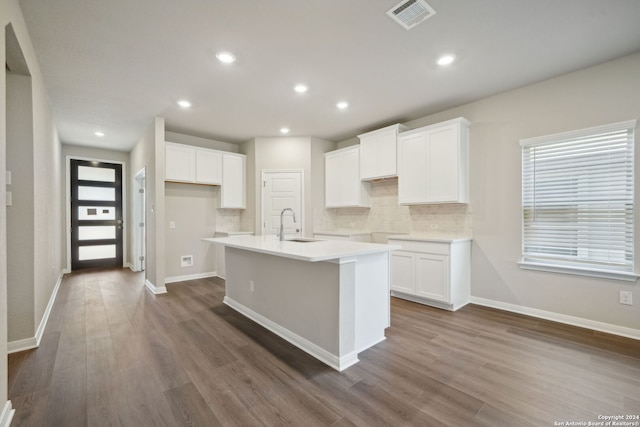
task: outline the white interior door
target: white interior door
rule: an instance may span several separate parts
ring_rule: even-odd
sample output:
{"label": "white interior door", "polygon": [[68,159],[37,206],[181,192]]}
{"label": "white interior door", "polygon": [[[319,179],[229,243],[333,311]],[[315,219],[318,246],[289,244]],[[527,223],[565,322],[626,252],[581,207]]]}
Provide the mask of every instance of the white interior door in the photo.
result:
{"label": "white interior door", "polygon": [[262,196],[263,206],[262,213],[263,235],[276,235],[279,233],[280,221],[280,215],[283,209],[290,208],[295,212],[296,221],[294,224],[292,212],[285,212],[283,218],[283,222],[285,234],[291,236],[295,235],[300,236],[304,235],[303,213],[302,209],[303,203],[302,185],[303,181],[303,171],[263,171],[263,177]]}

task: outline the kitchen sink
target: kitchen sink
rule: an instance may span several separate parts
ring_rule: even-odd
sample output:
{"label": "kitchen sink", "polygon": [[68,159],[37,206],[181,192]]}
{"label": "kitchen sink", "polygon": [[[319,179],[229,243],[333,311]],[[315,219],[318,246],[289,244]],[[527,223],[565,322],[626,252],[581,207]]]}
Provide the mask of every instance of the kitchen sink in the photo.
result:
{"label": "kitchen sink", "polygon": [[324,241],[322,240],[306,238],[292,238],[290,239],[286,239],[283,241],[287,241],[303,243],[317,242]]}

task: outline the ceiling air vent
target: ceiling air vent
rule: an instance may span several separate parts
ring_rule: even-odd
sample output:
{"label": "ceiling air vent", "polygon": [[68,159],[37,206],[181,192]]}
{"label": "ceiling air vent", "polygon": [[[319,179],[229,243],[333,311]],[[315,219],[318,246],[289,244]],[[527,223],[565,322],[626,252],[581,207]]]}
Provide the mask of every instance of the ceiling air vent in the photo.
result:
{"label": "ceiling air vent", "polygon": [[422,0],[404,0],[389,10],[387,14],[391,17],[406,29],[409,30],[426,19],[436,14],[436,11],[428,4]]}

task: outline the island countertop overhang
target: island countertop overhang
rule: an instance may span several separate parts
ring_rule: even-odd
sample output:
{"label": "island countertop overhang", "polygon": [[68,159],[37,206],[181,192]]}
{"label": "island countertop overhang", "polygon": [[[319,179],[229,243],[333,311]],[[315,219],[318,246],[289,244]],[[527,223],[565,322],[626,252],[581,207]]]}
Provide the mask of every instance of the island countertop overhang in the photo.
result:
{"label": "island countertop overhang", "polygon": [[237,235],[223,238],[202,238],[205,241],[245,250],[310,262],[317,262],[348,258],[363,255],[387,252],[400,249],[400,245],[395,245],[349,241],[329,240],[316,240],[308,242],[297,242],[289,240],[281,241],[274,235],[262,236]]}

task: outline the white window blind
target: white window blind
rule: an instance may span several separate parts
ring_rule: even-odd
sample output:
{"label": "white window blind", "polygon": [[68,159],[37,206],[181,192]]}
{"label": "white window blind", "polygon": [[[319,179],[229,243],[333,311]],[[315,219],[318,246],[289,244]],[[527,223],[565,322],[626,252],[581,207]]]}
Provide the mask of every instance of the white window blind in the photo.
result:
{"label": "white window blind", "polygon": [[528,263],[598,271],[626,272],[634,273],[634,224],[634,137],[635,121],[631,121],[573,132],[530,139],[521,141],[522,151],[522,196],[523,244],[522,263]]}

